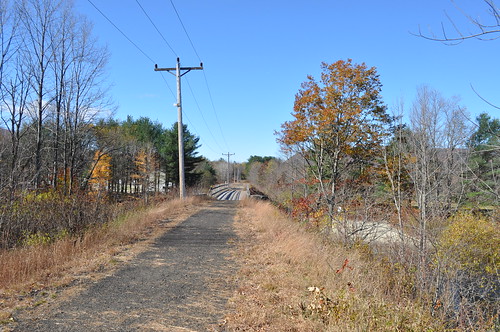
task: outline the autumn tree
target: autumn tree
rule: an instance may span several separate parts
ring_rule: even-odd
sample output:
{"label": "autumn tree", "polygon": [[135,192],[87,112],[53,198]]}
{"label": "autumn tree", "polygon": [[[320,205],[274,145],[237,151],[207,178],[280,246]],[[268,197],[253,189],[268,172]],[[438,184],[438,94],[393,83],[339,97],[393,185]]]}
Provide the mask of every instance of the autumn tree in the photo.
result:
{"label": "autumn tree", "polygon": [[380,94],[382,85],[375,67],[369,67],[365,64],[355,64],[350,59],[346,61],[341,60],[332,64],[322,63],[322,73],[319,81],[311,76],[302,85],[296,96],[292,114],[295,119],[284,123],[278,139],[284,151],[300,154],[307,163],[309,172],[316,179],[321,204],[326,205],[330,222],[334,223],[338,205],[342,204],[339,195],[339,190],[344,180],[354,172],[358,177],[369,168],[374,156],[386,133],[390,120]]}
{"label": "autumn tree", "polygon": [[490,324],[493,329],[494,321],[492,317],[498,317],[498,300],[500,285],[500,256],[497,251],[500,246],[500,227],[498,223],[483,216],[461,212],[451,218],[450,222],[439,237],[434,262],[439,271],[438,295],[444,303],[450,304],[449,312],[457,321],[462,330],[483,330],[482,326]]}
{"label": "autumn tree", "polygon": [[107,189],[108,182],[111,178],[112,174],[111,169],[111,158],[108,154],[104,153],[100,150],[95,152],[93,160],[93,166],[91,170],[90,182],[94,189],[100,192]]}
{"label": "autumn tree", "polygon": [[252,164],[257,162],[262,163],[267,162],[273,159],[275,159],[275,157],[271,156],[261,156],[251,155],[245,164],[244,174],[246,178],[247,177],[248,177]]}
{"label": "autumn tree", "polygon": [[139,150],[142,151],[148,155],[147,159],[151,162],[147,164],[148,173],[147,177],[153,176],[152,182],[156,191],[160,191],[160,175],[161,167],[165,164],[165,160],[161,158],[160,152],[164,147],[164,142],[163,137],[165,130],[160,123],[154,122],[150,119],[146,117],[141,117],[136,120],[129,116],[121,125],[125,133],[131,138],[136,140],[136,144]]}
{"label": "autumn tree", "polygon": [[143,196],[146,203],[148,202],[151,180],[151,175],[156,171],[158,165],[152,145],[147,145],[139,150],[135,157],[135,164],[136,172],[131,176],[137,179],[140,185]]}
{"label": "autumn tree", "polygon": [[139,144],[136,139],[129,134],[127,130],[123,127],[121,122],[113,119],[100,120],[93,128],[93,133],[95,137],[95,144],[99,150],[104,152],[111,157],[111,164],[112,176],[109,189],[115,193],[131,193],[133,188],[133,181],[132,176],[135,172],[135,157],[140,149]]}

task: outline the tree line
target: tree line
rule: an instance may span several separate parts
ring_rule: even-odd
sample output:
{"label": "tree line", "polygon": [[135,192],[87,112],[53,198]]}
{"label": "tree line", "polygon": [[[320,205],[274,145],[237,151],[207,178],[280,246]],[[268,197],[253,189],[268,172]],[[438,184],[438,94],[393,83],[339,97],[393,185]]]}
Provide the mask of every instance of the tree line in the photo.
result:
{"label": "tree line", "polygon": [[[32,0],[18,1],[0,0],[0,200],[0,247],[6,248],[24,244],[26,239],[54,240],[61,234],[78,235],[94,223],[104,223],[116,216],[115,202],[126,197],[140,197],[146,203],[152,193],[174,192],[178,184],[178,141],[177,123],[168,129],[146,117],[121,121],[113,119],[114,104],[109,95],[109,84],[106,79],[106,67],[109,57],[107,49],[99,44],[92,31],[92,24],[84,17],[76,13],[70,0]],[[215,170],[204,158],[198,155],[199,139],[184,126],[186,184],[190,186],[200,183],[207,188],[216,181]]]}
{"label": "tree line", "polygon": [[[167,192],[177,188],[179,183],[178,160],[178,137],[177,122],[170,128],[164,129],[161,124],[144,117],[134,120],[129,116],[126,121],[104,120],[96,124],[95,130],[98,140],[93,159],[92,168],[89,173],[89,182],[93,189],[103,190],[110,194],[142,194],[146,195],[150,192]],[[184,124],[183,129],[186,186],[193,187],[199,184],[207,188],[216,181],[215,172],[209,162],[203,157],[198,155],[199,138],[191,133]]]}
{"label": "tree line", "polygon": [[[176,127],[167,129],[147,118],[133,119],[129,117],[126,121],[102,120],[111,116],[113,105],[108,92],[109,86],[106,81],[106,66],[109,56],[108,50],[100,45],[92,34],[92,25],[86,18],[75,14],[71,1],[59,0],[38,0],[16,1],[0,0],[0,38],[2,55],[0,65],[0,157],[0,190],[12,197],[17,193],[27,190],[59,189],[70,195],[77,190],[100,189],[105,181],[107,191],[124,193],[151,190],[160,191],[168,187],[175,187],[178,181],[177,160],[177,140]],[[195,184],[200,177],[192,172],[202,158],[196,155],[199,140],[184,127],[185,136],[187,180],[188,185]]]}

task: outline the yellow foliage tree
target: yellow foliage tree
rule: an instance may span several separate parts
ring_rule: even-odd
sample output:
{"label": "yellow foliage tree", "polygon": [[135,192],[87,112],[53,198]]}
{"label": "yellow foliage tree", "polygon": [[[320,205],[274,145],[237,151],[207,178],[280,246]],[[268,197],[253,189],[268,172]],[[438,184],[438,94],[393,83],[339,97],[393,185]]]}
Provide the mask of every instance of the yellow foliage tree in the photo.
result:
{"label": "yellow foliage tree", "polygon": [[96,189],[100,191],[106,189],[108,182],[111,178],[112,174],[111,165],[111,157],[107,154],[102,152],[101,150],[97,150],[94,155],[94,167],[92,171],[90,179],[90,183],[94,189]]}

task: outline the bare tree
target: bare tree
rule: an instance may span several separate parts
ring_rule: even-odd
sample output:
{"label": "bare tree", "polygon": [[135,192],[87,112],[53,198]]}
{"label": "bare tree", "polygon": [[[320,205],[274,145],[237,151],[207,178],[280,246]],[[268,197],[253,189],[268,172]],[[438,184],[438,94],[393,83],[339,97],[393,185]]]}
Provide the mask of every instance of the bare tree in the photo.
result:
{"label": "bare tree", "polygon": [[70,70],[68,85],[65,89],[64,110],[64,119],[65,131],[64,136],[65,158],[65,171],[70,170],[66,177],[69,181],[68,186],[71,191],[73,181],[79,172],[83,170],[87,161],[84,157],[92,147],[92,138],[91,125],[104,110],[111,110],[112,104],[107,95],[108,87],[105,83],[105,69],[109,56],[107,49],[98,46],[96,41],[91,35],[92,27],[88,21],[83,20],[75,27],[81,32],[78,36],[72,39],[71,56],[73,60]]}
{"label": "bare tree", "polygon": [[76,20],[71,10],[71,6],[66,5],[62,10],[57,23],[58,28],[51,32],[55,34],[51,37],[56,41],[52,45],[53,60],[51,63],[51,68],[53,72],[54,80],[54,88],[55,92],[54,99],[54,124],[53,135],[52,186],[57,189],[58,183],[58,178],[60,158],[61,124],[61,115],[63,112],[65,97],[68,89],[70,72],[71,67],[74,62],[72,55],[71,49],[73,45],[73,41],[76,37],[77,32],[76,27]]}
{"label": "bare tree", "polygon": [[410,132],[407,145],[409,153],[412,159],[407,166],[414,190],[415,200],[419,211],[415,217],[417,221],[417,233],[418,263],[421,286],[425,284],[425,272],[429,255],[429,247],[435,240],[440,231],[445,219],[452,211],[453,205],[459,201],[462,190],[461,181],[462,172],[465,168],[465,145],[467,133],[463,111],[454,100],[446,100],[437,91],[425,86],[418,88],[417,96],[410,113]]}
{"label": "bare tree", "polygon": [[3,81],[5,67],[11,58],[15,53],[17,45],[16,43],[17,39],[16,37],[19,20],[19,16],[15,10],[13,10],[12,6],[9,0],[0,0],[0,70],[0,86]]}
{"label": "bare tree", "polygon": [[21,140],[25,133],[23,129],[24,121],[26,117],[28,106],[28,97],[30,90],[29,77],[20,57],[17,57],[14,70],[14,74],[9,76],[1,86],[2,91],[1,118],[9,133],[10,141],[10,157],[8,173],[9,175],[9,190],[11,199],[15,191],[22,171],[26,164],[20,157]]}
{"label": "bare tree", "polygon": [[51,31],[53,31],[57,13],[61,5],[61,1],[47,0],[27,0],[18,3],[17,9],[20,14],[20,20],[24,35],[22,49],[31,79],[30,81],[33,91],[34,110],[32,115],[36,123],[36,147],[34,157],[35,161],[34,166],[34,177],[33,181],[36,188],[40,188],[42,177],[42,170],[43,122],[46,115],[46,111],[52,101],[53,95],[53,82],[50,81],[49,70],[50,64],[53,59],[53,55],[52,48],[55,41],[52,37]]}
{"label": "bare tree", "polygon": [[387,179],[389,183],[391,199],[394,205],[396,211],[397,221],[399,229],[400,247],[399,257],[403,257],[402,252],[406,246],[406,223],[403,214],[404,203],[408,200],[409,182],[407,178],[407,171],[406,166],[409,160],[407,152],[405,148],[407,141],[407,135],[405,135],[408,131],[402,121],[405,110],[405,106],[402,99],[394,109],[393,118],[395,119],[391,137],[388,137],[388,141],[384,145],[382,154],[383,158],[383,165]]}

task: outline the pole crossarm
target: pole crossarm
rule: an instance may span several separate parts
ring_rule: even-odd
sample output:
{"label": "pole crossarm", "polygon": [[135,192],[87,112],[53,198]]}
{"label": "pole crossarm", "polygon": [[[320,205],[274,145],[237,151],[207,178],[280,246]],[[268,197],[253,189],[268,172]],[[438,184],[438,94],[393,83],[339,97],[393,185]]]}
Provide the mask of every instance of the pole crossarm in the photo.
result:
{"label": "pole crossarm", "polygon": [[[202,64],[201,62],[199,67],[180,67],[179,70],[185,72],[179,74],[181,78],[183,76],[192,70],[203,70],[203,62]],[[159,68],[155,63],[155,67],[154,71],[167,71],[172,74],[175,75],[176,75],[177,68]]]}

